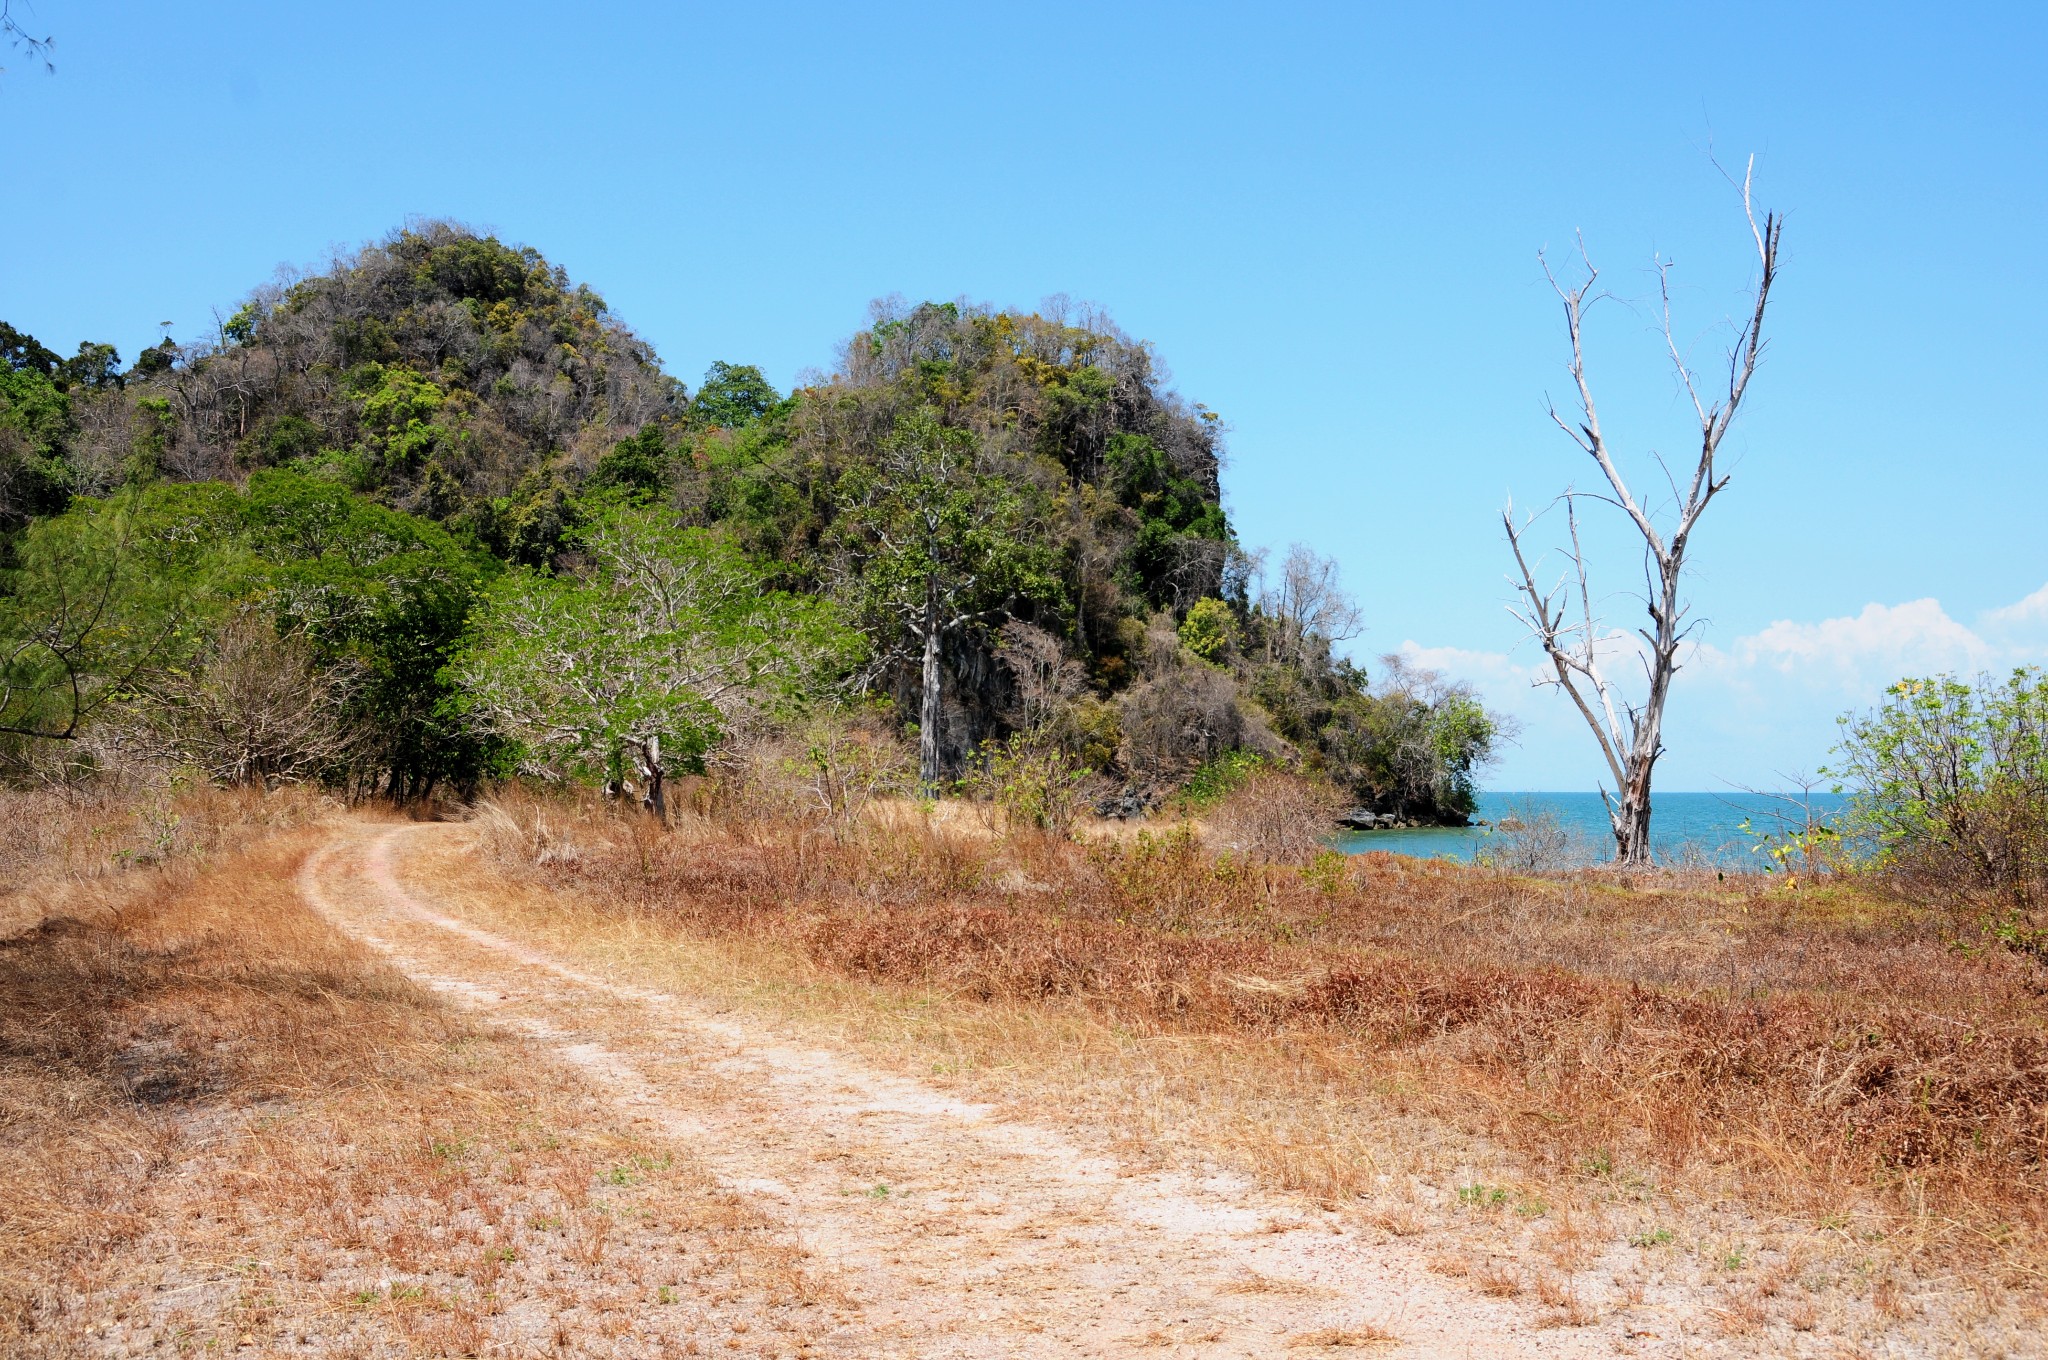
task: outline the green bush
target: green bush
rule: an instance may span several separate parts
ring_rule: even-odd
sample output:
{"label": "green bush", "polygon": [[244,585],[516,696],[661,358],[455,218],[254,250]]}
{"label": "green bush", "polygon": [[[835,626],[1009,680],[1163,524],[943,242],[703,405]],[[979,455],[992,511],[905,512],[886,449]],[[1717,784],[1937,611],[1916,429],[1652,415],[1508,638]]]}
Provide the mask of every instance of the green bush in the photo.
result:
{"label": "green bush", "polygon": [[1907,889],[1939,903],[1975,908],[1994,935],[2037,952],[2048,946],[2041,909],[2048,898],[2048,673],[2026,666],[2002,680],[1980,675],[1974,686],[1949,676],[1903,680],[1889,690],[1883,703],[1869,714],[1842,718],[1843,736],[1828,772],[1851,797],[1846,830],[1863,846],[1870,866]]}

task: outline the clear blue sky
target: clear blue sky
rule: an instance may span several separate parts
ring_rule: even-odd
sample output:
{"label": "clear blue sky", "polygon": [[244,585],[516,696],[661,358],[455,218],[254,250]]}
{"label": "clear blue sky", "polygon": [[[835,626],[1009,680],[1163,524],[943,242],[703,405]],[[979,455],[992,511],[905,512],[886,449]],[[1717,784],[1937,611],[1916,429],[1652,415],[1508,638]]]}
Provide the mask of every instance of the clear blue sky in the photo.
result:
{"label": "clear blue sky", "polygon": [[[130,358],[168,318],[189,339],[275,268],[377,237],[411,214],[450,215],[539,248],[595,287],[691,383],[713,359],[759,362],[780,385],[829,362],[872,298],[893,293],[1030,306],[1053,292],[1095,301],[1159,349],[1184,393],[1223,412],[1232,430],[1225,491],[1248,543],[1307,542],[1338,558],[1370,621],[1361,656],[1406,646],[1467,675],[1527,728],[1492,782],[1509,788],[1590,788],[1599,771],[1557,696],[1525,690],[1533,655],[1507,617],[1498,509],[1509,494],[1538,502],[1586,471],[1542,415],[1545,391],[1562,391],[1557,313],[1534,261],[1581,229],[1618,293],[1641,296],[1653,251],[1677,258],[1684,328],[1707,338],[1747,279],[1737,205],[1706,157],[1758,154],[1765,201],[1790,215],[1772,352],[1735,445],[1738,478],[1702,529],[1694,594],[1712,650],[1680,677],[1665,786],[1711,788],[1821,761],[1838,709],[1870,701],[1893,672],[2048,656],[2048,552],[2040,526],[2048,469],[2038,397],[2048,359],[2048,9],[2038,5],[1135,5],[119,4],[15,0],[18,18],[58,39],[53,77],[0,52],[10,160],[0,217],[0,315],[58,348],[109,338]],[[1619,447],[1682,453],[1688,432],[1643,314],[1610,308],[1592,356]],[[1626,591],[1635,566],[1624,554],[1606,579]]]}

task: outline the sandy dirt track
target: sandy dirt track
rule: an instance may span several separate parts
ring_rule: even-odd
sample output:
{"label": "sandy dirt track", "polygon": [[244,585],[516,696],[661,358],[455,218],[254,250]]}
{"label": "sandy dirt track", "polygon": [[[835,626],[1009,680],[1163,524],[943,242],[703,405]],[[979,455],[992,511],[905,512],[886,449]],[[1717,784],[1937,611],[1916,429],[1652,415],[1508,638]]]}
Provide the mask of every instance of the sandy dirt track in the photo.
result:
{"label": "sandy dirt track", "polygon": [[1418,1253],[1361,1238],[1334,1217],[1227,1177],[1132,1171],[1061,1132],[1005,1119],[908,1080],[879,1074],[841,1053],[795,1047],[751,1024],[680,997],[616,982],[458,918],[402,881],[408,848],[462,831],[458,827],[348,827],[307,860],[298,887],[314,909],[453,1002],[524,1035],[601,1086],[628,1119],[669,1135],[788,1230],[809,1254],[811,1269],[846,1299],[817,1337],[815,1354],[918,1357],[1154,1355],[1253,1356],[1372,1352],[1413,1357],[1607,1356],[1632,1347],[1611,1327],[1537,1330],[1532,1310],[1485,1299],[1427,1272]]}

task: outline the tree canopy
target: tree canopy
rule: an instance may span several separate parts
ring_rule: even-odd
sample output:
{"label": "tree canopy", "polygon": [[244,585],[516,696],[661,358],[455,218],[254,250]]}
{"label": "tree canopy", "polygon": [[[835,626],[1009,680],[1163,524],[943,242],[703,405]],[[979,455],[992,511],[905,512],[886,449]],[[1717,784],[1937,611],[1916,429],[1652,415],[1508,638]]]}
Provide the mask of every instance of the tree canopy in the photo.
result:
{"label": "tree canopy", "polygon": [[[1222,418],[1170,390],[1154,352],[1098,312],[1056,299],[1029,313],[958,302],[878,303],[828,375],[781,393],[756,366],[723,359],[690,392],[600,297],[535,251],[446,222],[425,221],[254,291],[203,341],[153,345],[125,372],[113,347],[87,342],[71,357],[0,324],[0,626],[8,732],[23,740],[75,739],[109,705],[149,702],[151,674],[256,664],[243,605],[258,606],[291,668],[347,679],[323,690],[357,735],[320,776],[403,800],[517,766],[643,786],[688,765],[742,717],[723,696],[773,697],[764,646],[793,647],[812,699],[848,685],[882,695],[919,734],[925,784],[936,789],[1027,725],[1104,777],[1156,795],[1218,750],[1245,747],[1325,773],[1376,806],[1420,816],[1460,816],[1494,733],[1472,696],[1443,686],[1375,685],[1339,652],[1357,621],[1327,562],[1295,554],[1269,586],[1236,537],[1221,499]],[[1070,677],[1048,717],[1002,649],[1010,624],[1028,628],[1050,672]],[[652,618],[658,578],[689,587],[673,619]]]}

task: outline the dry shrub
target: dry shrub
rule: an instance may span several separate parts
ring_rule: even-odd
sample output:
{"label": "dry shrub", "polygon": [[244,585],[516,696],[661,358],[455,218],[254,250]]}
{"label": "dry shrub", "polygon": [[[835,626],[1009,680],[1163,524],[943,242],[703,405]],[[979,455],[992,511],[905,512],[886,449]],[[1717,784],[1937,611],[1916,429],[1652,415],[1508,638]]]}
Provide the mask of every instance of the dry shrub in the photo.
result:
{"label": "dry shrub", "polygon": [[1393,1345],[1400,1344],[1400,1336],[1378,1324],[1367,1322],[1349,1328],[1327,1327],[1297,1334],[1287,1341],[1289,1348],[1342,1348]]}
{"label": "dry shrub", "polygon": [[1267,766],[1252,771],[1206,818],[1210,838],[1222,846],[1259,862],[1300,864],[1324,849],[1345,801],[1343,794],[1328,783]]}
{"label": "dry shrub", "polygon": [[170,770],[190,770],[221,785],[270,787],[316,778],[341,770],[365,745],[363,730],[346,714],[346,704],[359,676],[349,665],[321,668],[308,639],[300,632],[279,636],[263,609],[247,604],[231,613],[213,632],[196,667],[147,697],[114,723],[139,757]]}
{"label": "dry shrub", "polygon": [[1207,665],[1175,663],[1128,691],[1118,703],[1122,735],[1121,764],[1141,782],[1172,784],[1191,770],[1232,750],[1245,749],[1276,756],[1286,748],[1259,719],[1239,706],[1237,684],[1228,673]]}
{"label": "dry shrub", "polygon": [[754,732],[726,744],[717,754],[713,781],[695,810],[703,814],[754,821],[778,819],[842,829],[859,820],[876,799],[909,791],[915,784],[915,754],[878,714],[866,711],[820,710],[785,729]]}
{"label": "dry shrub", "polygon": [[[929,819],[875,827],[831,844],[766,825],[721,826],[654,852],[635,847],[600,818],[589,823],[583,856],[544,872],[601,910],[622,910],[706,937],[740,936],[788,947],[830,973],[993,1001],[1081,1006],[1135,1032],[1337,1036],[1358,1081],[1400,1079],[1409,1106],[1521,1152],[1533,1173],[1575,1179],[1596,1152],[1607,1176],[1640,1175],[1723,1199],[1734,1186],[1781,1211],[1830,1216],[1846,1205],[1914,1229],[1895,1249],[2008,1262],[2017,1281],[2048,1242],[2048,1027],[2041,965],[2009,951],[1957,956],[1923,917],[1845,890],[1799,894],[1761,882],[1648,876],[1632,889],[1605,875],[1531,881],[1452,864],[1370,854],[1308,872],[1206,853],[1187,828],[1092,845],[1012,844],[949,834]],[[1028,895],[1003,890],[1018,877],[1038,886]]]}
{"label": "dry shrub", "polygon": [[1599,858],[1596,847],[1581,830],[1567,825],[1552,807],[1529,801],[1510,802],[1503,817],[1489,830],[1477,859],[1488,867],[1514,874],[1540,874],[1557,873],[1592,864]]}
{"label": "dry shrub", "polygon": [[1513,1267],[1490,1261],[1486,1266],[1471,1272],[1469,1277],[1480,1292],[1490,1297],[1515,1297],[1522,1293],[1524,1286],[1520,1273]]}

